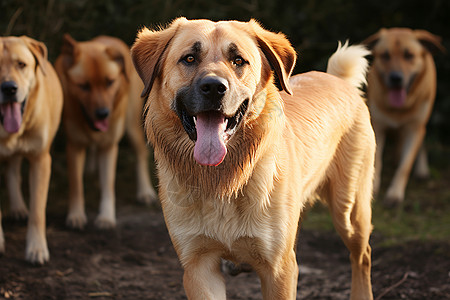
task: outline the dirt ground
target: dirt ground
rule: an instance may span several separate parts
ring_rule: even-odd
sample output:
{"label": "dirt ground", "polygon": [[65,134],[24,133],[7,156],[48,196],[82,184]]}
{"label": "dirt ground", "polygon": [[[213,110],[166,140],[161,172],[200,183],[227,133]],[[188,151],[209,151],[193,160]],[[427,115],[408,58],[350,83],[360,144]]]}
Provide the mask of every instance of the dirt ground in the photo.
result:
{"label": "dirt ground", "polygon": [[[89,224],[84,231],[69,230],[65,226],[67,186],[62,145],[55,147],[52,182],[48,202],[47,225],[47,236],[51,259],[45,266],[33,266],[24,261],[26,222],[13,220],[7,217],[7,205],[3,184],[0,189],[2,209],[5,216],[3,222],[6,244],[6,253],[0,259],[0,299],[186,299],[182,285],[182,271],[168,236],[160,209],[156,207],[145,207],[136,203],[134,199],[134,162],[131,152],[125,147],[120,153],[116,188],[118,227],[111,231],[100,231],[94,228],[93,221],[97,212],[98,198],[98,181],[95,175],[85,175],[86,195]],[[373,259],[372,277],[374,297],[378,299],[450,299],[450,242],[409,242],[398,246],[383,246],[384,237],[374,233],[372,237]],[[351,273],[347,250],[335,232],[301,229],[298,248],[298,260],[300,264],[300,273],[297,299],[349,299]],[[259,289],[259,281],[254,273],[243,273],[233,277],[226,275],[228,299],[262,299]]]}

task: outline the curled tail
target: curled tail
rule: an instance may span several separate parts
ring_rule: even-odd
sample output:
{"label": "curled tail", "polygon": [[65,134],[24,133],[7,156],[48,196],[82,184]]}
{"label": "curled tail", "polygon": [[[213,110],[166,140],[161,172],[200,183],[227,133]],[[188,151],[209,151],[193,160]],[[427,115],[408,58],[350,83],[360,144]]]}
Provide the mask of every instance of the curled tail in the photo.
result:
{"label": "curled tail", "polygon": [[348,82],[357,88],[361,88],[366,82],[366,75],[368,68],[368,62],[365,56],[369,55],[371,52],[361,45],[355,45],[349,46],[348,41],[343,45],[339,42],[337,50],[328,60],[327,73],[334,75]]}

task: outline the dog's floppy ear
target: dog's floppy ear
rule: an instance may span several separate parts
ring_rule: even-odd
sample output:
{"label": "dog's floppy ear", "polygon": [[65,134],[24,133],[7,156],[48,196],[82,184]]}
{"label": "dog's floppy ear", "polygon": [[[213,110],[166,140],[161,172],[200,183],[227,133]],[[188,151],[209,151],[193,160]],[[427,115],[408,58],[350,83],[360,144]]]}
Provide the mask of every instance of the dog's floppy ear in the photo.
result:
{"label": "dog's floppy ear", "polygon": [[67,32],[65,35],[64,33],[61,49],[61,53],[63,56],[63,64],[65,68],[68,68],[72,66],[74,62],[77,55],[78,55],[79,51],[77,47],[77,43]]}
{"label": "dog's floppy ear", "polygon": [[435,54],[439,52],[445,53],[446,51],[445,47],[441,44],[441,37],[440,37],[429,32],[425,30],[414,30],[414,34],[416,37],[425,48],[432,53]]}
{"label": "dog's floppy ear", "polygon": [[33,39],[26,36],[21,36],[21,38],[26,44],[29,50],[30,50],[34,57],[36,61],[36,69],[39,65],[44,75],[46,75],[46,65],[45,61],[47,60],[48,55],[48,51],[46,45],[43,43]]}
{"label": "dog's floppy ear", "polygon": [[144,27],[138,34],[135,42],[131,49],[131,54],[134,65],[145,86],[141,96],[147,98],[152,88],[154,81],[160,74],[164,53],[168,46],[171,40],[176,34],[179,24],[187,20],[184,18],[178,18],[171,23],[166,29],[152,31]]}
{"label": "dog's floppy ear", "polygon": [[259,46],[274,70],[280,82],[281,86],[288,94],[293,94],[289,84],[289,78],[295,65],[296,59],[296,52],[284,34],[271,32],[264,29],[260,26],[258,22],[252,19],[249,23],[252,27]]}
{"label": "dog's floppy ear", "polygon": [[105,50],[106,54],[120,66],[121,66],[126,81],[129,81],[130,76],[128,75],[131,66],[127,65],[127,61],[126,61],[124,56],[123,53],[114,47],[107,47]]}

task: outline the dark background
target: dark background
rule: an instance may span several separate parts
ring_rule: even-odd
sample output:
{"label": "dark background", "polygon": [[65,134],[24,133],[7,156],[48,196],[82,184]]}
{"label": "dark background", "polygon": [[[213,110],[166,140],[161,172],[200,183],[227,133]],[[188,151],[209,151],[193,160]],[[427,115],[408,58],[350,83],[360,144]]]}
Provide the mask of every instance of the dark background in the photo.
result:
{"label": "dark background", "polygon": [[[246,1],[240,0],[215,1],[209,0],[120,0],[1,0],[0,5],[0,35],[26,35],[45,42],[49,49],[49,57],[52,62],[59,52],[62,35],[68,31],[77,40],[86,40],[101,34],[117,36],[131,45],[139,28],[143,26],[154,28],[166,24],[178,16],[184,16],[188,18],[206,18],[214,20],[234,19],[244,21],[254,18],[260,21],[267,29],[285,32],[300,55],[295,72],[305,72],[313,69],[324,70],[328,56],[336,49],[338,39],[344,41],[349,39],[351,43],[358,43],[382,27],[409,27],[415,29],[425,29],[442,37],[444,46],[450,51],[450,0],[398,0],[394,1],[372,0],[359,1],[339,0],[297,0],[293,1],[257,0]],[[450,96],[448,89],[450,82],[450,61],[448,55],[438,54],[436,58],[438,73],[438,91],[436,104],[429,126],[428,141],[450,144]]]}

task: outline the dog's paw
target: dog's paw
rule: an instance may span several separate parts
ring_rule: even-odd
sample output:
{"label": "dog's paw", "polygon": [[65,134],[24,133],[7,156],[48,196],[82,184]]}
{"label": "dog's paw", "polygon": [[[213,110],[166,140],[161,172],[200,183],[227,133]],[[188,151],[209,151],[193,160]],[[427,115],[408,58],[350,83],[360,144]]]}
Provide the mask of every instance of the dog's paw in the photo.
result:
{"label": "dog's paw", "polygon": [[87,218],[85,214],[83,213],[69,213],[68,217],[67,215],[66,224],[67,226],[73,229],[83,229],[87,223]]}
{"label": "dog's paw", "polygon": [[26,220],[28,216],[28,209],[24,206],[20,207],[11,207],[10,210],[9,214],[13,219],[18,220]]}
{"label": "dog's paw", "polygon": [[394,208],[400,206],[404,199],[399,197],[386,195],[386,196],[383,201],[383,206],[387,208]]}
{"label": "dog's paw", "polygon": [[47,245],[45,241],[41,241],[35,240],[28,243],[27,244],[25,258],[27,261],[33,264],[39,265],[43,265],[45,263],[49,261],[49,251]]}
{"label": "dog's paw", "polygon": [[416,169],[414,173],[414,177],[419,180],[423,180],[424,181],[430,179],[430,173],[428,169],[426,170],[422,170]]}
{"label": "dog's paw", "polygon": [[115,218],[107,217],[99,215],[96,219],[95,222],[95,226],[99,229],[105,230],[112,229],[116,227],[116,222]]}
{"label": "dog's paw", "polygon": [[157,204],[158,202],[158,198],[157,194],[153,188],[149,188],[142,192],[138,192],[137,197],[137,201],[140,203],[148,206]]}
{"label": "dog's paw", "polygon": [[157,193],[152,193],[154,194],[141,195],[137,197],[137,201],[142,204],[148,206],[150,206],[158,204],[158,198],[156,194]]}
{"label": "dog's paw", "polygon": [[398,207],[403,202],[404,198],[404,190],[397,188],[394,186],[389,188],[384,198],[383,205],[386,207]]}

